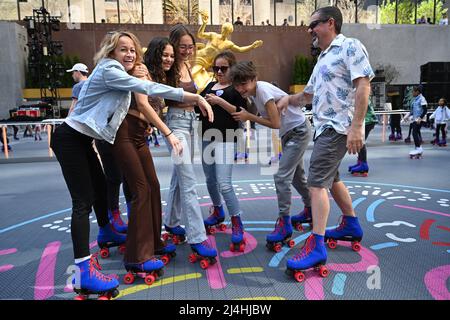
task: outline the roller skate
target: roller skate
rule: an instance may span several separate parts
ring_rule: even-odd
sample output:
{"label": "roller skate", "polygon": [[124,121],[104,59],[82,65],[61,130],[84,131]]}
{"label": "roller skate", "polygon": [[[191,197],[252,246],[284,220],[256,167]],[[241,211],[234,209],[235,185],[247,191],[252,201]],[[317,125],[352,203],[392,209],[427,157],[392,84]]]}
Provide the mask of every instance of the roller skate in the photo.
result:
{"label": "roller skate", "polygon": [[234,157],[234,161],[236,162],[240,160],[244,159],[245,162],[248,162],[248,153],[246,152],[236,152]]}
{"label": "roller skate", "polygon": [[304,231],[303,225],[301,224],[305,223],[309,223],[309,224],[312,229],[312,218],[311,207],[306,207],[305,205],[305,208],[297,215],[292,216],[291,219],[291,223],[294,229],[298,231]]}
{"label": "roller skate", "polygon": [[404,142],[408,144],[412,142],[411,141],[410,137],[406,137],[408,138],[405,138]]}
{"label": "roller skate", "polygon": [[360,165],[352,169],[351,174],[354,176],[366,177],[368,176],[369,168],[367,162],[361,161]]}
{"label": "roller skate", "polygon": [[318,271],[321,277],[326,278],[329,274],[329,272],[325,265],[327,260],[327,254],[326,249],[324,243],[324,237],[316,234],[311,234],[307,239],[305,243],[300,252],[293,257],[287,261],[287,266],[286,273],[294,277],[297,282],[303,282],[305,279],[305,275],[302,271],[314,268],[315,271]]}
{"label": "roller skate", "polygon": [[402,134],[401,133],[397,133],[395,137],[396,142],[398,140],[402,140]]}
{"label": "roller skate", "polygon": [[[10,145],[8,143],[7,147],[8,151],[12,151],[12,149]],[[2,146],[2,151],[4,154],[5,150],[5,146]]]}
{"label": "roller skate", "polygon": [[345,216],[341,216],[341,221],[338,227],[334,229],[330,230],[326,230],[325,235],[325,242],[327,242],[330,249],[335,249],[337,245],[337,240],[351,242],[353,251],[358,252],[360,251],[361,247],[360,243],[363,236],[363,232],[361,228],[357,217]]}
{"label": "roller skate", "polygon": [[438,145],[439,143],[438,139],[433,139],[433,140],[429,142],[433,145]]}
{"label": "roller skate", "polygon": [[410,159],[421,159],[423,154],[423,150],[422,147],[416,147],[415,149],[410,151],[409,154]]}
{"label": "roller skate", "polygon": [[185,242],[186,240],[185,234],[186,232],[184,228],[180,226],[172,227],[174,228],[169,227],[166,225],[164,225],[165,229],[166,232],[162,234],[162,239],[165,241],[172,239],[173,244],[177,245]]}
{"label": "roller skate", "polygon": [[276,222],[274,231],[266,236],[266,242],[267,240],[266,247],[270,250],[272,250],[276,252],[280,252],[283,244],[285,244],[289,247],[292,248],[295,244],[294,240],[291,239],[292,233],[293,232],[291,223],[290,216],[283,216],[278,218]]}
{"label": "roller skate", "polygon": [[232,229],[232,234],[230,247],[230,251],[233,252],[237,251],[240,252],[244,252],[245,246],[246,241],[244,237],[244,232],[243,225],[239,214],[231,217]]}
{"label": "roller skate", "polygon": [[191,248],[193,252],[189,256],[189,262],[194,263],[198,260],[200,260],[200,266],[203,270],[207,268],[211,265],[215,264],[216,262],[217,251],[209,246],[207,243],[207,240],[203,241],[205,242],[195,244],[191,244]]}
{"label": "roller skate", "polygon": [[77,295],[74,300],[87,300],[92,294],[98,295],[98,300],[109,300],[118,296],[119,292],[117,288],[119,287],[119,283],[117,279],[105,275],[100,272],[101,268],[97,260],[96,255],[92,255],[89,259],[75,265],[79,268],[79,278],[75,278],[72,280],[73,290]]}
{"label": "roller skate", "polygon": [[353,168],[358,167],[361,163],[360,159],[359,161],[358,159],[357,164],[353,165],[348,167],[348,172],[351,172]]}
{"label": "roller skate", "polygon": [[125,262],[124,264],[126,269],[128,273],[124,277],[124,284],[130,284],[134,283],[136,276],[143,278],[145,282],[149,286],[153,284],[156,279],[163,276],[164,272],[163,267],[164,269],[164,263],[160,259],[153,258],[143,263],[129,263]]}
{"label": "roller skate", "polygon": [[210,207],[210,216],[206,219],[204,221],[205,228],[208,235],[217,233],[216,232],[216,228],[217,228],[221,231],[225,231],[226,229],[226,225],[222,223],[225,219],[225,213],[222,205],[219,206],[214,206]]}
{"label": "roller skate", "polygon": [[389,136],[389,141],[395,141],[396,139],[395,140],[395,136],[392,132]]}
{"label": "roller skate", "polygon": [[119,233],[127,233],[127,227],[128,229],[127,223],[124,222],[121,217],[121,213],[119,209],[116,209],[112,211],[108,210],[108,217],[111,225],[114,230]]}
{"label": "roller skate", "polygon": [[438,144],[439,147],[446,147],[447,145],[446,139],[443,139],[439,141]]}
{"label": "roller skate", "polygon": [[170,260],[176,256],[176,246],[172,244],[168,243],[167,244],[165,243],[163,247],[160,249],[155,251],[155,255],[156,255],[160,256],[160,260],[166,265],[170,262]]}
{"label": "roller skate", "polygon": [[119,233],[113,229],[112,225],[109,223],[105,226],[99,228],[99,233],[97,238],[97,242],[100,249],[100,256],[103,258],[108,258],[110,254],[109,248],[114,247],[118,247],[119,254],[124,254],[125,250],[126,234]]}

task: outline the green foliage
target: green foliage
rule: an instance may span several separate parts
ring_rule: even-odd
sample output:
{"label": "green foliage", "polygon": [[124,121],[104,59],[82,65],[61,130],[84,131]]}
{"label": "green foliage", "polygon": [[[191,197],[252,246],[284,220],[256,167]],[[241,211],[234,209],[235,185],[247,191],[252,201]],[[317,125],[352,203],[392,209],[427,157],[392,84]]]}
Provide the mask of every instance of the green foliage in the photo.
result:
{"label": "green foliage", "polygon": [[[415,5],[414,1],[406,0],[398,0],[398,11],[397,18],[399,24],[414,24],[415,10]],[[395,1],[386,0],[380,5],[381,23],[386,24],[395,24],[395,8],[396,4]],[[433,19],[434,5],[434,0],[424,0],[417,4],[417,19],[423,16]],[[447,8],[443,8],[443,0],[436,0],[436,23],[442,18],[443,13],[447,12]]]}
{"label": "green foliage", "polygon": [[312,71],[312,61],[306,57],[300,54],[295,56],[294,60],[293,79],[293,84],[306,84],[308,81],[311,75]]}

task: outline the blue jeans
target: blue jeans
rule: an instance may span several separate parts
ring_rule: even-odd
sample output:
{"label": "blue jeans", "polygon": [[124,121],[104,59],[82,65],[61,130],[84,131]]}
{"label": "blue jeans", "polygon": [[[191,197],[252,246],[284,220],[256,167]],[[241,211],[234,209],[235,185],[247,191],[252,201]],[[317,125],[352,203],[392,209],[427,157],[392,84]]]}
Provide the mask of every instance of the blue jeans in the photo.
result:
{"label": "blue jeans", "polygon": [[207,188],[213,204],[214,206],[218,206],[222,205],[221,194],[226,204],[231,217],[242,213],[239,203],[232,184],[232,172],[234,160],[235,147],[235,143],[231,142],[218,142],[202,141],[202,161],[203,169],[206,179]]}
{"label": "blue jeans", "polygon": [[[167,209],[164,218],[164,223],[171,228],[181,224],[181,213],[185,214],[186,220],[186,228],[187,242],[191,244],[199,243],[205,241],[207,237],[202,214],[197,197],[196,186],[196,178],[193,164],[194,146],[194,122],[196,117],[195,112],[186,111],[180,108],[169,108],[166,117],[166,124],[172,130],[174,135],[180,140],[183,146],[183,152],[181,156],[171,156],[174,163],[174,167],[172,175],[167,203]],[[170,152],[172,153],[172,149],[171,144],[167,143]]]}

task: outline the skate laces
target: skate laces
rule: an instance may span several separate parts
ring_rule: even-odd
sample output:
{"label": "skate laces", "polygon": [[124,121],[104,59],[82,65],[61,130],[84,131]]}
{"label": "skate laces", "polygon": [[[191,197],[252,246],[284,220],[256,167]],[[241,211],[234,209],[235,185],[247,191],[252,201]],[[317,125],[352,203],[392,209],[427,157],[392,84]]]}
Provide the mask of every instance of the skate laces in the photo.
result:
{"label": "skate laces", "polygon": [[100,280],[101,281],[110,281],[113,280],[109,277],[98,271],[102,269],[101,268],[100,264],[99,264],[97,256],[98,256],[98,253],[92,255],[90,260],[89,267],[89,272],[91,277],[94,277]]}
{"label": "skate laces", "polygon": [[115,223],[120,226],[124,226],[125,225],[123,221],[120,216],[121,212],[119,210],[116,210],[112,211],[112,219],[114,222]]}
{"label": "skate laces", "polygon": [[234,216],[231,218],[232,222],[232,233],[234,234],[238,234],[242,233],[243,228],[242,227],[241,223],[239,223],[239,221],[238,217],[234,217]]}
{"label": "skate laces", "polygon": [[270,234],[274,235],[283,231],[284,223],[283,219],[280,216],[276,221],[275,226],[275,228],[274,231]]}
{"label": "skate laces", "polygon": [[294,260],[300,260],[307,257],[313,250],[315,248],[315,244],[316,244],[314,235],[311,234],[307,239],[300,252],[293,257]]}
{"label": "skate laces", "polygon": [[344,220],[344,216],[341,216],[339,220],[339,224],[337,228],[335,229],[338,231],[340,231],[344,229],[346,225],[346,220]]}

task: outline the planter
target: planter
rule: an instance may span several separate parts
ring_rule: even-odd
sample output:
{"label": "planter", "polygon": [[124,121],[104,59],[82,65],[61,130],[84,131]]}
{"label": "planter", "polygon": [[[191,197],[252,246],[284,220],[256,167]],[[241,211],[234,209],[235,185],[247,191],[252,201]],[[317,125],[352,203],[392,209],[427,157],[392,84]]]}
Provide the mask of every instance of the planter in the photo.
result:
{"label": "planter", "polygon": [[293,85],[289,86],[289,93],[292,94],[298,93],[303,91],[306,85],[302,85],[296,84],[297,85]]}
{"label": "planter", "polygon": [[[40,89],[38,88],[26,88],[22,90],[24,100],[25,99],[39,99],[41,98]],[[57,90],[58,96],[62,99],[71,99],[72,92],[72,88],[58,88]],[[51,96],[51,93],[47,88],[46,91],[47,96]]]}

